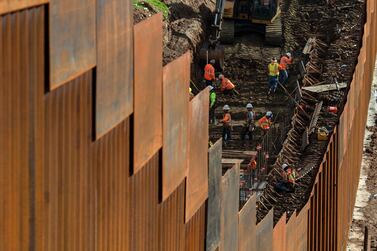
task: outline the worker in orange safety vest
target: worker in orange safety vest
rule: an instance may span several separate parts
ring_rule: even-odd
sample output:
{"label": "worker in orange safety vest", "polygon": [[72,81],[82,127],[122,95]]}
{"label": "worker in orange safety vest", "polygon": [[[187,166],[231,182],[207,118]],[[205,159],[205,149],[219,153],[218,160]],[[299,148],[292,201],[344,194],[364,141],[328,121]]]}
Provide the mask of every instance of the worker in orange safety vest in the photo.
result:
{"label": "worker in orange safety vest", "polygon": [[204,73],[204,77],[207,86],[212,85],[216,78],[215,75],[215,70],[214,66],[216,61],[213,59],[211,59],[209,63],[206,66],[205,64]]}
{"label": "worker in orange safety vest", "polygon": [[288,74],[288,66],[292,64],[292,58],[291,53],[288,52],[280,58],[279,71],[279,81],[281,84],[285,84],[288,79],[289,75]]}
{"label": "worker in orange safety vest", "polygon": [[223,130],[222,135],[225,145],[227,142],[227,141],[231,139],[231,118],[230,109],[229,105],[225,105],[223,108],[224,116],[223,114],[223,119],[220,121],[223,125]]}
{"label": "worker in orange safety vest", "polygon": [[235,86],[229,79],[224,77],[225,76],[221,74],[220,73],[219,78],[221,81],[221,92],[225,94],[231,94],[235,95]]}
{"label": "worker in orange safety vest", "polygon": [[259,127],[265,131],[266,133],[269,130],[272,123],[273,113],[271,111],[267,111],[269,112],[266,112],[266,115],[259,119],[257,123],[258,123]]}

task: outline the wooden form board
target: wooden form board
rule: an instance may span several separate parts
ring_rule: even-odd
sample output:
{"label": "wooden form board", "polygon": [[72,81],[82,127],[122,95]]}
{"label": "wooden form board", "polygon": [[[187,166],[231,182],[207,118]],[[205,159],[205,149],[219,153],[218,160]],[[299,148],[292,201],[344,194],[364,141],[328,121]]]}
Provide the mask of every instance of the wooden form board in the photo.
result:
{"label": "wooden form board", "polygon": [[190,53],[187,53],[164,67],[163,76],[163,150],[162,193],[163,200],[167,199],[172,192],[176,189],[186,176],[187,169],[188,145],[188,132],[189,110],[189,95],[188,91],[190,79],[190,62],[191,60]]}
{"label": "wooden form board", "polygon": [[30,8],[39,5],[45,4],[49,2],[49,0],[1,0],[0,3],[0,15],[1,15],[12,12],[27,8]]}
{"label": "wooden form board", "polygon": [[134,83],[134,163],[133,172],[137,173],[162,146],[162,79],[163,75],[162,58],[162,14],[157,14],[139,23],[134,28],[134,64],[135,68]]}
{"label": "wooden form board", "polygon": [[49,28],[50,74],[50,90],[54,89],[85,73],[96,65],[96,0],[50,0],[49,9]]}
{"label": "wooden form board", "polygon": [[133,110],[133,29],[132,6],[131,0],[98,0],[96,16],[97,20],[97,44],[96,97],[96,112],[95,116],[96,124],[96,137],[97,139],[112,129],[131,114]]}
{"label": "wooden form board", "polygon": [[208,196],[208,144],[209,134],[208,130],[209,110],[209,89],[207,88],[201,92],[190,102],[189,119],[189,142],[188,151],[189,151],[186,194],[186,223],[193,216],[206,200]]}
{"label": "wooden form board", "polygon": [[238,250],[239,236],[238,221],[239,199],[239,191],[240,165],[236,163],[232,168],[228,170],[222,178],[221,191],[221,239],[220,250],[225,251],[231,251]]}
{"label": "wooden form board", "polygon": [[220,199],[221,193],[221,185],[222,167],[221,163],[222,151],[222,140],[220,139],[210,148],[209,153],[209,184],[207,211],[207,222],[206,245],[206,251],[214,251],[218,248],[220,244],[221,218],[221,203]]}

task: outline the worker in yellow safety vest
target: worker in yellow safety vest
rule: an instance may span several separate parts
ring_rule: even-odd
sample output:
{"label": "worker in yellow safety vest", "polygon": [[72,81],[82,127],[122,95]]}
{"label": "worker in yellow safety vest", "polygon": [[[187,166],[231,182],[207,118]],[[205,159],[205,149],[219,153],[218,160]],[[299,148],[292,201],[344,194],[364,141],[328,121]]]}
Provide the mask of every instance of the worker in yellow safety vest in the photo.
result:
{"label": "worker in yellow safety vest", "polygon": [[268,96],[271,92],[275,93],[277,88],[279,75],[279,65],[276,58],[275,57],[271,59],[271,63],[268,66],[268,81],[269,87]]}

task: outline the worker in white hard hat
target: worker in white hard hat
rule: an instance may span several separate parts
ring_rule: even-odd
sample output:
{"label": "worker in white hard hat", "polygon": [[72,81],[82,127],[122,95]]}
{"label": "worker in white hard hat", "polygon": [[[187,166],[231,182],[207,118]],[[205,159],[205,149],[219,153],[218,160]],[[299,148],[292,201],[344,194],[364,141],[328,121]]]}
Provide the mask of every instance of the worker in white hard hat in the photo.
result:
{"label": "worker in white hard hat", "polygon": [[222,74],[219,75],[219,79],[221,82],[221,92],[224,94],[230,94],[235,95],[235,85],[227,78]]}
{"label": "worker in white hard hat", "polygon": [[220,122],[223,124],[223,130],[222,135],[224,143],[225,144],[227,144],[227,141],[231,139],[231,118],[230,109],[229,105],[224,105],[223,110],[224,113],[223,118]]}
{"label": "worker in white hard hat", "polygon": [[292,58],[291,53],[288,52],[280,58],[279,71],[279,82],[282,84],[286,84],[287,81],[289,76],[288,73],[288,68],[292,63]]}
{"label": "worker in white hard hat", "polygon": [[266,133],[270,128],[270,127],[272,124],[273,113],[271,111],[267,111],[265,115],[266,116],[264,116],[258,120],[258,124],[262,130]]}
{"label": "worker in white hard hat", "polygon": [[279,192],[294,192],[295,188],[296,182],[297,173],[295,169],[286,163],[285,162],[282,166],[283,172],[281,181],[280,181],[276,184],[275,189]]}
{"label": "worker in white hard hat", "polygon": [[245,121],[243,129],[241,133],[241,139],[243,142],[246,138],[247,135],[250,142],[253,138],[254,124],[254,118],[253,105],[250,103],[249,102],[246,106],[247,111],[245,115]]}

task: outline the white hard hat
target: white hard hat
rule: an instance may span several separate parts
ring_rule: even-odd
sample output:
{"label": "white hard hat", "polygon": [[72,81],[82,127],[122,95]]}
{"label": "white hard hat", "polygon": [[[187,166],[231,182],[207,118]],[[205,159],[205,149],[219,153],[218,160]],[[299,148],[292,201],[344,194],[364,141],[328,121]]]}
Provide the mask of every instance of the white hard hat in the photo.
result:
{"label": "white hard hat", "polygon": [[216,63],[215,59],[211,59],[209,62],[211,63],[209,64],[215,64]]}
{"label": "white hard hat", "polygon": [[285,163],[282,165],[282,169],[285,170],[286,170],[287,167],[288,169],[288,164]]}
{"label": "white hard hat", "polygon": [[230,109],[229,105],[224,105],[223,110],[230,110]]}
{"label": "white hard hat", "polygon": [[209,85],[209,91],[211,91],[215,88],[213,86]]}
{"label": "white hard hat", "polygon": [[271,111],[267,111],[266,114],[267,117],[272,117],[273,113]]}
{"label": "white hard hat", "polygon": [[253,109],[253,105],[250,103],[249,102],[246,106],[247,109]]}
{"label": "white hard hat", "polygon": [[285,54],[289,57],[291,57],[291,53],[289,52],[288,52]]}
{"label": "white hard hat", "polygon": [[225,75],[221,74],[219,75],[219,79],[221,79],[225,77],[223,76]]}

